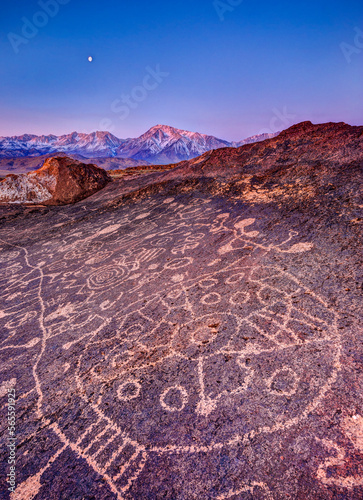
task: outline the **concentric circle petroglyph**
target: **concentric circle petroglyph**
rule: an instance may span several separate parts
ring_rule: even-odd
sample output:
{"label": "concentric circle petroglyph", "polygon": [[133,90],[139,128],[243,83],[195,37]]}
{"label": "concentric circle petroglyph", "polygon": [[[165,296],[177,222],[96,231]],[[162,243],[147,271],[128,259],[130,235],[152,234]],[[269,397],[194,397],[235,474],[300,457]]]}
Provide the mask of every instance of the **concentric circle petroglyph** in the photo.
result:
{"label": "concentric circle petroglyph", "polygon": [[90,276],[88,280],[88,285],[90,289],[102,289],[111,286],[115,286],[126,274],[126,269],[120,266],[105,266]]}

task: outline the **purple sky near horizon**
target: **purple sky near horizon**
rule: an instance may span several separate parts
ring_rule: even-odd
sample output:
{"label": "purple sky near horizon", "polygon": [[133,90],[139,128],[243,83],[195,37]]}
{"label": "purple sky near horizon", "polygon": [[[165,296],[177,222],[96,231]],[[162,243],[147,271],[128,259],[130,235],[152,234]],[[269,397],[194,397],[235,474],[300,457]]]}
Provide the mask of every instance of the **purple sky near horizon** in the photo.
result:
{"label": "purple sky near horizon", "polygon": [[0,135],[20,135],[25,133],[62,135],[73,131],[88,132],[107,129],[120,138],[137,137],[155,124],[166,124],[179,128],[208,134],[229,140],[240,140],[255,134],[282,130],[300,121],[309,120],[313,122],[344,121],[353,125],[363,125],[363,4],[362,0],[338,1],[317,0],[309,5],[283,0],[277,3],[221,0],[185,0],[124,3],[114,0],[103,3],[93,0],[21,0],[2,5],[1,28],[0,102],[1,110]]}

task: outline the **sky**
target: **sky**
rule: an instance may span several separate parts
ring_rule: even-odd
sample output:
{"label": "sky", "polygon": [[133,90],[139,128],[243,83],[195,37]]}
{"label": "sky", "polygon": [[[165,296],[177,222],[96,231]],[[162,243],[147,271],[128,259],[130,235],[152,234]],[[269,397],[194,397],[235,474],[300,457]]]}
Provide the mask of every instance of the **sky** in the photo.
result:
{"label": "sky", "polygon": [[353,125],[363,125],[363,2],[359,0],[317,0],[313,2],[225,0],[122,1],[118,0],[20,0],[3,3],[0,21],[0,135],[7,136],[27,133],[63,135],[74,131],[89,133],[98,130],[108,130],[119,138],[137,137],[158,123],[208,134],[227,140],[239,140],[263,132],[276,132],[302,121],[309,120],[315,123],[343,121]]}

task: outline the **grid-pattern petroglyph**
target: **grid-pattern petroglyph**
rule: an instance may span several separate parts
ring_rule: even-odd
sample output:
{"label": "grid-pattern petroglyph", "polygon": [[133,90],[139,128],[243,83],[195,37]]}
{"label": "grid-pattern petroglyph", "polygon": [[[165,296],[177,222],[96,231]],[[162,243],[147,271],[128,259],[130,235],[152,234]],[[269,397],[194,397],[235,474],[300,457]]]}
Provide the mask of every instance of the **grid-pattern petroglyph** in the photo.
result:
{"label": "grid-pattern petroglyph", "polygon": [[[104,478],[115,495],[124,499],[151,457],[157,455],[206,453],[248,441],[254,436],[292,428],[318,407],[337,376],[340,356],[336,314],[321,297],[288,272],[273,257],[311,251],[311,245],[301,240],[296,232],[290,231],[279,241],[271,241],[268,234],[260,232],[255,218],[237,216],[216,208],[206,200],[196,200],[184,206],[170,197],[164,202],[149,201],[140,209],[134,207],[107,213],[98,222],[69,223],[68,230],[63,229],[66,219],[55,228],[51,236],[28,247],[16,244],[11,230],[2,234],[2,308],[0,312],[1,327],[6,333],[0,349],[27,353],[31,361],[38,418],[50,426],[64,448],[68,447]],[[228,499],[247,490],[272,499],[268,486],[257,481],[217,496]],[[218,409],[223,410],[229,425],[202,432],[192,425],[196,422],[208,423]],[[78,420],[69,423],[64,407],[66,400],[81,408]],[[42,468],[29,482],[36,493],[41,487]],[[19,486],[14,498],[22,498],[25,483]],[[287,410],[282,414],[277,408],[283,397]],[[213,244],[203,245],[206,235],[213,239]],[[182,427],[189,429],[186,433],[176,432]],[[59,450],[49,463],[57,459]]]}

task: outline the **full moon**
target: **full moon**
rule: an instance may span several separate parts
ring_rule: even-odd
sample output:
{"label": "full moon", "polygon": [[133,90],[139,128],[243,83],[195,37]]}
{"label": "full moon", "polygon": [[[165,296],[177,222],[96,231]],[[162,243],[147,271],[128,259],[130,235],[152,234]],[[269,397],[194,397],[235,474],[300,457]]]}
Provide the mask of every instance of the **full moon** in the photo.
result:
{"label": "full moon", "polygon": [[91,62],[93,61],[93,59],[90,55],[90,57],[88,57],[88,61]]}

